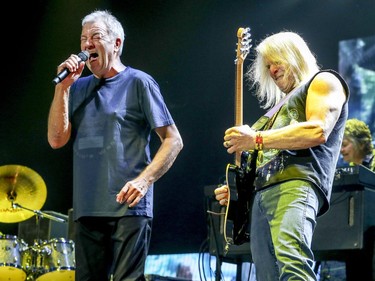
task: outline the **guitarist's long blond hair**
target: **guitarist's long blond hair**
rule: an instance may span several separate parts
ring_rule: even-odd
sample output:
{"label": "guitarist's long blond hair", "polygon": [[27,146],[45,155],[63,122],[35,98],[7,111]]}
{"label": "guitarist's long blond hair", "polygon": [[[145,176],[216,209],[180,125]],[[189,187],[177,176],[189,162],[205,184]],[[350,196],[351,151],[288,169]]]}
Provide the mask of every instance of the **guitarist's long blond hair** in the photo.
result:
{"label": "guitarist's long blond hair", "polygon": [[256,54],[253,62],[245,75],[252,87],[256,88],[256,95],[260,102],[262,107],[266,109],[270,108],[280,101],[285,95],[277,86],[269,75],[269,70],[267,67],[267,61],[278,62],[286,67],[286,72],[292,72],[296,82],[292,89],[310,78],[319,70],[315,56],[310,50],[306,43],[297,33],[285,31],[269,36],[264,40],[255,48]]}

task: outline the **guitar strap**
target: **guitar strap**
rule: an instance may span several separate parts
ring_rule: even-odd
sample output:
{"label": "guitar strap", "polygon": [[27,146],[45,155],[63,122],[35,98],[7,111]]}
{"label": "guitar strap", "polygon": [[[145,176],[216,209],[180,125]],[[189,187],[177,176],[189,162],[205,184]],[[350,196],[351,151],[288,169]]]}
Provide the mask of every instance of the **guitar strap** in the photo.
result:
{"label": "guitar strap", "polygon": [[298,87],[293,90],[293,91],[286,95],[272,108],[266,113],[257,120],[251,127],[253,129],[257,131],[263,129],[267,123],[275,114],[281,107],[292,95],[296,90]]}

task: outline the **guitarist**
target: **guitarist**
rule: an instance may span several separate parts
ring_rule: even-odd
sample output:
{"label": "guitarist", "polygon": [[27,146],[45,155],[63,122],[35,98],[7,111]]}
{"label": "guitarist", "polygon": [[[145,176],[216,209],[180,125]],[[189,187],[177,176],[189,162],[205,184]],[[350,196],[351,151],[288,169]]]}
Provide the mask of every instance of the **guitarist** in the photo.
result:
{"label": "guitarist", "polygon": [[[314,56],[304,39],[294,32],[280,32],[264,39],[255,49],[255,58],[246,75],[256,89],[256,95],[264,108],[271,108],[286,95],[290,95],[288,100],[281,107],[269,120],[266,129],[256,131],[247,125],[236,126],[226,130],[223,144],[229,154],[247,151],[257,151],[255,184],[248,189],[254,189],[255,193],[251,211],[250,244],[251,251],[256,270],[257,281],[282,280],[318,280],[314,271],[314,256],[310,246],[317,217],[325,213],[328,209],[335,169],[339,154],[348,112],[349,91],[346,83],[338,73],[332,70],[321,70]],[[215,196],[222,206],[228,204],[228,185],[215,188]]]}

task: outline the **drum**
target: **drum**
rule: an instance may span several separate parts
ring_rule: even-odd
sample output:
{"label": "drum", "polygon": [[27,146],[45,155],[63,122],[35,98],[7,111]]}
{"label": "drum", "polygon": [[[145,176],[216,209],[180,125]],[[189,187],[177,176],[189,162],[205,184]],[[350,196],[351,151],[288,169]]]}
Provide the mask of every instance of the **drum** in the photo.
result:
{"label": "drum", "polygon": [[38,257],[40,250],[39,246],[36,242],[33,246],[29,246],[25,248],[25,249],[22,253],[22,267],[28,276],[26,280],[34,280],[36,276],[40,276],[43,272],[41,272],[42,268],[38,268],[36,265],[38,261]]}
{"label": "drum", "polygon": [[71,240],[67,240],[63,238],[55,238],[43,243],[40,247],[36,263],[36,269],[38,273],[37,281],[75,281],[75,255],[74,242]]}
{"label": "drum", "polygon": [[26,280],[26,273],[22,267],[22,253],[27,246],[27,244],[22,240],[17,238],[17,236],[11,235],[0,235],[0,281],[6,280],[7,281],[22,281]]}

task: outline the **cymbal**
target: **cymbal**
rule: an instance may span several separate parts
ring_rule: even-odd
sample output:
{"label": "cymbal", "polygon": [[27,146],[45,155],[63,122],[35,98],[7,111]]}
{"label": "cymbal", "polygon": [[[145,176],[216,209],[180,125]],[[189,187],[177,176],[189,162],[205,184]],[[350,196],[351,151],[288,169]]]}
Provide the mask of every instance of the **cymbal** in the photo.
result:
{"label": "cymbal", "polygon": [[47,196],[47,191],[45,183],[41,176],[33,170],[25,166],[17,165],[6,165],[4,166],[0,166],[0,222],[10,223],[23,221],[35,215],[34,210],[40,210],[44,204]]}

